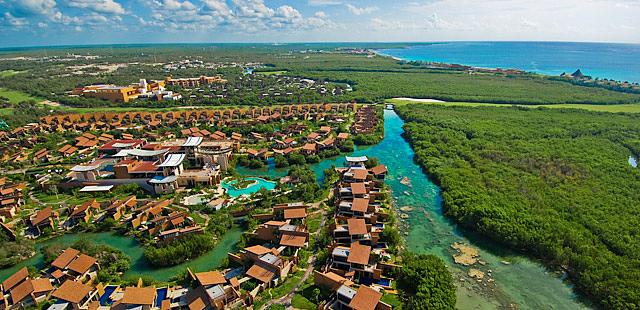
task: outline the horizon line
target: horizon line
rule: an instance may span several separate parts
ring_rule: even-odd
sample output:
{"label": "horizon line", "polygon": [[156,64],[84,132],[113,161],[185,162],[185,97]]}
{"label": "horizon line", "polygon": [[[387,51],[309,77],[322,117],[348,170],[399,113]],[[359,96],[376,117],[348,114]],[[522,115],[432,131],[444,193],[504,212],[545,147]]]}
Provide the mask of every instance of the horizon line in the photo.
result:
{"label": "horizon line", "polygon": [[442,41],[308,41],[272,42],[167,42],[123,43],[103,43],[81,44],[42,45],[14,46],[0,47],[0,51],[15,51],[27,49],[53,49],[76,48],[109,47],[120,46],[134,46],[138,45],[142,46],[159,45],[249,45],[253,44],[260,45],[270,45],[274,46],[304,44],[397,44],[427,44],[450,43],[547,43],[568,43],[591,44],[607,44],[630,45],[640,45],[640,41],[636,43],[626,42],[583,41],[534,40],[444,40]]}

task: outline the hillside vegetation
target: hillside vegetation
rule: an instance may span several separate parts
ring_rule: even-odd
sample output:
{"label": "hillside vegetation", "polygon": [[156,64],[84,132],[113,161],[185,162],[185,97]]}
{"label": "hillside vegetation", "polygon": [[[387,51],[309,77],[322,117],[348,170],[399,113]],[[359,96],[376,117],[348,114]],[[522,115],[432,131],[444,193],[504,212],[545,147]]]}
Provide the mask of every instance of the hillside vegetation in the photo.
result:
{"label": "hillside vegetation", "polygon": [[406,122],[406,135],[416,152],[416,160],[442,187],[445,212],[462,225],[487,237],[543,259],[552,266],[567,270],[577,289],[607,309],[637,309],[640,305],[640,182],[640,171],[626,163],[640,136],[640,116],[590,112],[575,110],[480,107],[450,107],[435,105],[409,104],[398,106],[399,113]]}

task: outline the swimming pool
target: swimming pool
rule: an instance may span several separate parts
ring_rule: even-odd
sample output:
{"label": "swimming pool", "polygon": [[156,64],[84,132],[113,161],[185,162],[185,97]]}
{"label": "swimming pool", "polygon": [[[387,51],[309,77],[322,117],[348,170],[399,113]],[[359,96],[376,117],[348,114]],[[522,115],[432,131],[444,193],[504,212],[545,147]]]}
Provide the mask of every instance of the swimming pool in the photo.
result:
{"label": "swimming pool", "polygon": [[233,180],[228,182],[224,180],[221,185],[231,197],[238,197],[242,195],[249,195],[259,191],[261,188],[265,188],[265,189],[270,191],[275,189],[276,182],[266,180],[261,178],[253,177],[249,177],[245,179],[248,180],[254,181],[256,182],[243,189],[236,189],[233,185],[237,183],[237,180]]}
{"label": "swimming pool", "polygon": [[169,289],[165,287],[163,288],[158,288],[157,291],[156,303],[156,307],[161,307],[162,302],[167,296],[168,290]]}
{"label": "swimming pool", "polygon": [[117,289],[117,286],[106,286],[104,289],[104,294],[99,298],[99,302],[101,306],[108,306],[112,304],[114,302],[110,299],[109,298],[113,292]]}

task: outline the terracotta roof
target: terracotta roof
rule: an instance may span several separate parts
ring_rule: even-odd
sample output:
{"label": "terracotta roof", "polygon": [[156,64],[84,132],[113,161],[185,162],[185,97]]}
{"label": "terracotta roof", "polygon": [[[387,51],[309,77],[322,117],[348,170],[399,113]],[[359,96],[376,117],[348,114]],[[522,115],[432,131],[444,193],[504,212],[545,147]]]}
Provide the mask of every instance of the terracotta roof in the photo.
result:
{"label": "terracotta roof", "polygon": [[368,233],[367,227],[364,219],[349,218],[347,221],[348,228],[350,236],[351,235],[363,235]]}
{"label": "terracotta roof", "polygon": [[244,249],[245,251],[250,252],[257,255],[261,255],[272,252],[270,251],[272,250],[261,245],[256,245],[254,246],[248,247]]}
{"label": "terracotta roof", "polygon": [[299,236],[287,234],[283,235],[280,240],[280,245],[286,246],[297,247],[303,247],[306,240],[305,236]]}
{"label": "terracotta roof", "polygon": [[372,168],[371,171],[374,175],[378,175],[380,174],[387,173],[388,171],[386,166],[384,165],[379,165]]}
{"label": "terracotta roof", "polygon": [[28,296],[33,293],[34,289],[32,282],[33,281],[27,280],[26,280],[12,289],[11,289],[10,293],[11,299],[13,304],[16,304],[20,302]]}
{"label": "terracotta roof", "polygon": [[69,264],[68,269],[78,273],[83,274],[89,270],[97,261],[97,259],[93,257],[83,254],[81,254],[81,255]]}
{"label": "terracotta roof", "polygon": [[352,169],[353,177],[354,179],[359,180],[366,180],[366,179],[368,175],[368,171],[364,169]]}
{"label": "terracotta roof", "polygon": [[367,191],[364,183],[351,183],[350,185],[352,193],[352,194],[357,195],[363,195],[367,193]]}
{"label": "terracotta roof", "polygon": [[306,218],[307,214],[306,213],[306,208],[293,208],[289,209],[285,209],[284,212],[284,218],[287,219],[291,219]]}
{"label": "terracotta roof", "polygon": [[361,212],[365,212],[368,210],[369,200],[370,199],[360,198],[354,198],[352,202],[352,206],[351,209],[352,211]]}
{"label": "terracotta roof", "polygon": [[156,291],[154,287],[146,287],[142,288],[134,287],[127,287],[120,302],[125,304],[142,305],[153,305],[154,301],[156,297]]}
{"label": "terracotta roof", "polygon": [[38,293],[45,292],[53,291],[54,289],[49,279],[45,278],[40,278],[32,280],[31,281],[34,289],[34,293]]}
{"label": "terracotta roof", "polygon": [[201,310],[206,308],[206,306],[203,300],[200,296],[198,296],[189,303],[188,306],[189,310]]}
{"label": "terracotta roof", "polygon": [[352,263],[364,265],[368,265],[371,251],[371,246],[361,245],[358,241],[351,244],[347,261],[350,263]]}
{"label": "terracotta roof", "polygon": [[279,227],[287,224],[286,222],[282,221],[274,221],[273,220],[266,222],[265,225],[272,226],[277,226]]}
{"label": "terracotta roof", "polygon": [[231,287],[236,287],[236,288],[240,286],[240,284],[237,278],[235,277],[233,277],[229,279],[229,283],[233,286]]}
{"label": "terracotta roof", "polygon": [[210,272],[206,272],[196,273],[195,275],[200,284],[204,286],[218,284],[223,284],[227,282],[223,274],[217,271],[208,271]]}
{"label": "terracotta roof", "polygon": [[15,273],[1,283],[5,291],[9,290],[27,278],[28,278],[29,274],[27,268],[23,267]]}
{"label": "terracotta roof", "polygon": [[52,213],[52,211],[51,207],[48,207],[44,209],[37,212],[36,214],[31,220],[32,225],[36,226],[40,224],[51,217]]}
{"label": "terracotta roof", "polygon": [[63,277],[64,275],[64,274],[61,270],[57,269],[51,273],[51,277],[52,275],[55,279],[59,279]]}
{"label": "terracotta roof", "polygon": [[382,296],[381,293],[367,286],[363,285],[358,288],[356,294],[349,304],[349,308],[350,307],[355,310],[372,310],[376,309],[376,307]]}
{"label": "terracotta roof", "polygon": [[257,264],[254,264],[246,273],[247,276],[251,277],[260,281],[264,283],[268,283],[274,278],[275,274],[276,273],[264,267]]}
{"label": "terracotta roof", "polygon": [[316,150],[316,144],[314,143],[308,143],[303,146],[303,150],[314,151]]}
{"label": "terracotta roof", "polygon": [[67,280],[56,290],[53,292],[52,296],[56,298],[61,299],[65,301],[78,304],[93,290],[90,286],[71,280]]}
{"label": "terracotta roof", "polygon": [[347,133],[339,133],[337,136],[338,139],[347,139],[349,136],[349,134]]}
{"label": "terracotta roof", "polygon": [[76,257],[80,252],[78,250],[71,248],[66,248],[51,264],[52,266],[57,268],[60,269],[65,269]]}

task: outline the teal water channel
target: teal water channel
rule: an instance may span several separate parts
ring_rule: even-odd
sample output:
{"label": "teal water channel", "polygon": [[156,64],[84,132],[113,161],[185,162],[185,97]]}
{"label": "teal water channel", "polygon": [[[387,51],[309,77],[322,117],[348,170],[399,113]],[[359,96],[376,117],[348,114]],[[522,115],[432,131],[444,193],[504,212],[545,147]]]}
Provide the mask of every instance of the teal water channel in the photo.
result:
{"label": "teal water channel", "polygon": [[125,273],[124,277],[135,277],[143,275],[150,277],[158,281],[166,281],[179,274],[189,267],[194,271],[205,271],[217,268],[223,261],[226,257],[228,252],[232,252],[236,250],[235,246],[239,242],[242,231],[240,228],[231,228],[222,238],[214,249],[197,258],[175,266],[160,268],[152,266],[148,263],[144,257],[144,251],[142,247],[136,239],[130,236],[124,236],[109,232],[95,233],[87,233],[67,234],[42,242],[36,244],[37,254],[29,259],[22,262],[10,268],[0,270],[0,279],[4,280],[22,267],[34,266],[39,269],[43,268],[44,261],[40,250],[44,247],[56,244],[61,244],[67,246],[82,238],[87,239],[99,244],[107,244],[122,251],[131,258],[131,268]]}
{"label": "teal water channel", "polygon": [[[402,221],[408,249],[421,253],[433,254],[443,259],[452,273],[457,287],[457,308],[462,309],[585,309],[590,308],[581,302],[570,286],[561,279],[561,275],[548,270],[538,262],[495,245],[472,234],[460,231],[456,225],[443,215],[441,193],[439,187],[430,180],[413,160],[414,152],[402,136],[404,122],[393,110],[385,110],[385,137],[378,145],[357,149],[353,155],[358,156],[364,155],[377,158],[388,167],[387,184],[391,187],[396,208],[408,206],[414,210],[406,213],[410,216]],[[468,244],[479,250],[479,259],[485,265],[477,264],[471,267],[467,267],[455,264],[452,257],[456,251],[450,247],[456,242]],[[286,175],[288,169],[276,169],[272,162],[268,167],[255,170],[238,167],[238,173],[248,176],[260,176],[276,178]],[[333,166],[344,166],[344,155],[336,158],[328,159],[311,166],[321,182],[323,170]],[[469,268],[477,269],[485,273],[483,281],[478,281],[468,276]],[[399,182],[405,177],[409,179],[410,185]]]}

